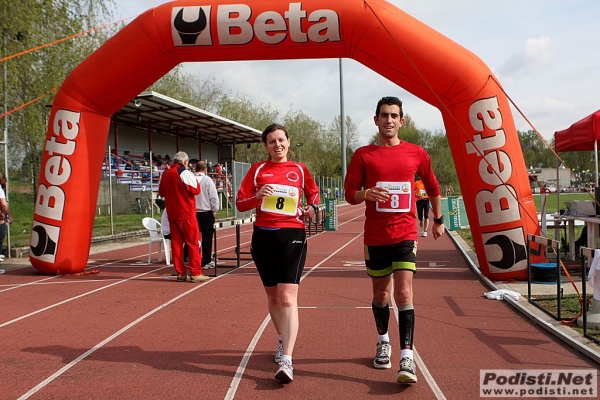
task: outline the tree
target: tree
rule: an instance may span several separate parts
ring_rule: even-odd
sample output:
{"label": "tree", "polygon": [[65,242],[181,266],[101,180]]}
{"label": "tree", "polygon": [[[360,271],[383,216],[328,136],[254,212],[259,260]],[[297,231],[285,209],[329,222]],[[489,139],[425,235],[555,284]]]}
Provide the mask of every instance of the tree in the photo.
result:
{"label": "tree", "polygon": [[517,131],[524,158],[528,167],[539,168],[554,168],[556,165],[556,158],[551,149],[548,148],[545,143],[533,129],[526,132]]}
{"label": "tree", "polygon": [[[10,162],[14,164],[20,160],[25,168],[21,173],[27,178],[31,177],[33,186],[37,188],[37,177],[46,134],[48,111],[53,99],[53,91],[60,87],[66,76],[108,37],[112,32],[110,28],[85,35],[10,59],[4,62],[7,78],[4,82],[6,97],[5,102],[8,110],[14,109],[42,96],[40,100],[14,113],[7,119]],[[71,1],[49,1],[22,0],[4,2],[1,9],[0,22],[2,29],[2,54],[7,57],[81,32],[99,24],[100,17],[110,18],[111,14],[108,6],[114,4],[112,0],[98,1],[91,0]]]}

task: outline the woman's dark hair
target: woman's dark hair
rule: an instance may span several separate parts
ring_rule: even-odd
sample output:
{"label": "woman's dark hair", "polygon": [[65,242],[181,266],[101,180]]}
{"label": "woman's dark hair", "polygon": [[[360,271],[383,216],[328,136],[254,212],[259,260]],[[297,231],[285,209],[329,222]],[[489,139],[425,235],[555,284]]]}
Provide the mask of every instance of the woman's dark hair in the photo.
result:
{"label": "woman's dark hair", "polygon": [[261,142],[265,144],[267,139],[268,134],[273,132],[277,130],[282,130],[285,134],[287,139],[288,138],[289,140],[289,135],[287,130],[284,125],[276,124],[270,124],[262,133],[261,138]]}
{"label": "woman's dark hair", "polygon": [[[261,142],[266,145],[267,135],[277,130],[280,130],[284,132],[286,137],[288,140],[290,139],[289,134],[287,130],[283,125],[274,123],[270,125],[262,132],[261,137]],[[295,153],[289,149],[288,150],[288,159],[292,159],[295,155]],[[270,159],[270,156],[267,158]]]}

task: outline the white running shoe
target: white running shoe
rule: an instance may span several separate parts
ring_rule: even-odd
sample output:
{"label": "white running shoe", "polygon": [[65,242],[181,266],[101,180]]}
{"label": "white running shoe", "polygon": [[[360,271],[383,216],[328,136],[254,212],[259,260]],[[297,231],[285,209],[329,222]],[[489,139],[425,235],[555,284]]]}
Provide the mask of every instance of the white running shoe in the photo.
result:
{"label": "white running shoe", "polygon": [[391,346],[389,342],[378,342],[377,344],[376,355],[373,362],[373,366],[378,369],[387,369],[391,368],[391,363],[390,359],[392,351]]}
{"label": "white running shoe", "polygon": [[401,358],[400,367],[397,377],[396,382],[401,384],[410,383],[417,383],[416,366],[414,360],[408,357]]}
{"label": "white running shoe", "polygon": [[423,231],[422,236],[423,237],[427,237],[428,234],[427,231]]}
{"label": "white running shoe", "polygon": [[279,364],[279,368],[274,378],[283,383],[288,383],[292,381],[293,381],[293,367],[291,362],[289,361],[281,361]]}

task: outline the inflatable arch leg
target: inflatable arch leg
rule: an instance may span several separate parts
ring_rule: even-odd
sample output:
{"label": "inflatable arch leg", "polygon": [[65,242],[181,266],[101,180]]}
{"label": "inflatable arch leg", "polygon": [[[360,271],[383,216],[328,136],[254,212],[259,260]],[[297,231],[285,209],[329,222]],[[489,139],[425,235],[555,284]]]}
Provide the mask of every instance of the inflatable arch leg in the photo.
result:
{"label": "inflatable arch leg", "polygon": [[383,0],[308,0],[301,2],[254,1],[250,2],[181,0],[165,4],[142,14],[90,56],[67,77],[53,104],[43,157],[31,239],[30,262],[41,272],[65,274],[84,271],[88,257],[103,155],[111,115],[148,86],[181,62],[318,58],[353,58],[441,110],[455,162],[482,273],[493,279],[524,278],[526,274],[526,233],[538,233],[537,217],[524,161],[507,99],[487,66],[476,56],[442,35]]}

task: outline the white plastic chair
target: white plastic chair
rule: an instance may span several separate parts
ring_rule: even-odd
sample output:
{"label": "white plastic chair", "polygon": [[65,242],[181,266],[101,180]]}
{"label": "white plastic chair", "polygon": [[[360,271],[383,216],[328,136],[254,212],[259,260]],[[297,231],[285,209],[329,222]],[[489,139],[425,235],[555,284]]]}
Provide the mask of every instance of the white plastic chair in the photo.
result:
{"label": "white plastic chair", "polygon": [[143,226],[148,230],[150,237],[148,263],[151,263],[153,243],[158,243],[158,262],[162,262],[162,253],[164,247],[166,264],[169,265],[171,264],[170,250],[170,240],[164,238],[160,226],[161,226],[160,222],[153,218],[145,217],[142,221]]}

